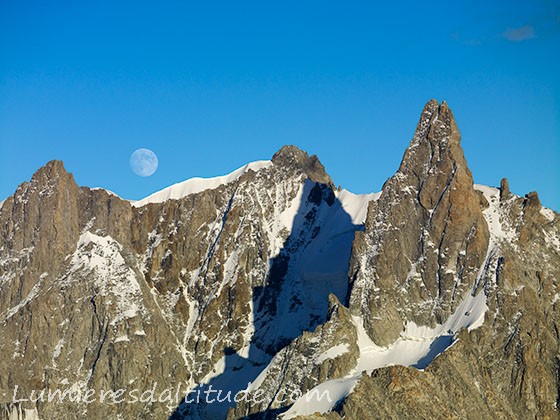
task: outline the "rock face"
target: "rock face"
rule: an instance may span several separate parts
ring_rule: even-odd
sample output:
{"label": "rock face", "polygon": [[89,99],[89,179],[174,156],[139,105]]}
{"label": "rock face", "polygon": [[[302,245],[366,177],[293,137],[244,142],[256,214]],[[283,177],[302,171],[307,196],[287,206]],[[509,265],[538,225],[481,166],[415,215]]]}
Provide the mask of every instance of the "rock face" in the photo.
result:
{"label": "rock face", "polygon": [[[60,161],[49,162],[0,206],[0,413],[0,419],[149,418],[191,418],[214,419],[269,418],[560,418],[560,289],[560,219],[554,211],[543,208],[536,193],[515,197],[504,178],[499,189],[474,185],[461,148],[458,128],[447,104],[429,101],[397,173],[386,182],[380,194],[359,195],[337,190],[317,157],[286,145],[267,162],[184,194],[170,193],[172,199],[135,205],[101,189],[79,187]],[[201,396],[220,389],[222,398],[185,400],[184,396]],[[56,390],[66,395],[47,399],[47,394]],[[308,397],[322,393],[329,397],[327,401]]]}
{"label": "rock face", "polygon": [[487,309],[484,325],[473,331],[462,330],[458,335],[456,344],[437,358],[423,371],[401,366],[386,367],[364,375],[355,389],[328,418],[483,418],[560,418],[560,360],[558,356],[560,348],[559,324],[560,320],[560,298],[558,281],[560,270],[559,218],[558,214],[531,207],[531,197],[523,198],[512,196],[504,202],[496,189],[483,188],[491,207],[484,211],[491,227],[497,235],[491,240],[490,264],[492,271],[481,286],[487,295]]}
{"label": "rock face", "polygon": [[352,312],[363,316],[369,336],[379,345],[388,345],[397,339],[406,321],[412,321],[420,325],[434,325],[447,319],[474,284],[487,250],[488,232],[482,213],[479,196],[474,189],[472,177],[460,146],[460,135],[452,113],[445,102],[440,105],[432,99],[424,108],[415,134],[396,174],[385,183],[380,199],[369,208],[365,231],[357,235],[352,255],[351,274],[353,285],[350,299]]}

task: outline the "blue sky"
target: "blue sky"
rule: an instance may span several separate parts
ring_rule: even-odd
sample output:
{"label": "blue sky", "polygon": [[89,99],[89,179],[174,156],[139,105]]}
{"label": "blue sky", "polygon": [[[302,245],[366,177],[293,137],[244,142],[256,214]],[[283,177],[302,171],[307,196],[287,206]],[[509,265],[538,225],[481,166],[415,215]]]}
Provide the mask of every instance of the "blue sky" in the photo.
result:
{"label": "blue sky", "polygon": [[[521,195],[537,189],[543,204],[560,211],[560,8],[558,2],[532,1],[406,2],[378,5],[367,2],[340,1],[194,2],[181,1],[51,2],[0,0],[0,200],[6,197],[50,159],[61,159],[80,185],[103,186],[126,198],[138,199],[175,182],[195,176],[213,176],[227,173],[251,160],[267,159],[284,144],[295,144],[320,158],[335,182],[354,192],[378,191],[386,179],[394,173],[413,134],[422,107],[429,98],[445,99],[453,110],[462,133],[464,151],[476,182],[496,186],[504,175],[509,178],[512,191]],[[130,153],[141,147],[152,149],[159,158],[159,170],[145,179],[133,174],[129,166]]]}

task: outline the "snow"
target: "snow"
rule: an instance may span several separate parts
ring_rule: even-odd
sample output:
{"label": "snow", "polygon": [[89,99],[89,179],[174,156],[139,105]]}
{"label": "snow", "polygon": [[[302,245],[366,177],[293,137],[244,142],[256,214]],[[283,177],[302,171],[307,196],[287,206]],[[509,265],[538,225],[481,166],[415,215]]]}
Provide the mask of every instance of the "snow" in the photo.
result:
{"label": "snow", "polygon": [[24,299],[15,306],[9,310],[7,312],[5,316],[5,321],[9,319],[18,312],[36,297],[41,289],[45,276],[41,276],[38,282],[34,284],[30,291]]}
{"label": "snow", "polygon": [[368,202],[376,200],[380,197],[381,193],[359,194],[355,194],[343,189],[335,192],[336,197],[341,203],[343,208],[350,216],[354,224],[364,224],[367,216]]}
{"label": "snow", "polygon": [[[307,200],[316,183],[306,178],[299,186],[290,203],[286,203],[284,210],[275,215],[273,220],[279,220],[281,225],[290,233],[289,241],[298,242],[297,247],[293,247],[292,242],[286,242],[279,234],[275,239],[274,234],[282,231],[273,224],[269,235],[270,243],[276,243],[279,249],[289,247],[289,265],[277,301],[277,313],[274,321],[265,317],[256,319],[258,333],[268,340],[281,341],[299,336],[302,331],[313,329],[312,320],[321,319],[327,311],[329,294],[333,293],[341,300],[345,300],[348,284],[348,275],[350,256],[355,232],[363,229],[369,201],[376,198],[379,194],[354,194],[347,191],[336,192],[336,200],[330,205],[324,200],[318,204]],[[301,303],[293,305],[295,295]]]}
{"label": "snow", "polygon": [[[119,299],[120,310],[116,317],[111,321],[110,325],[115,325],[125,319],[133,318],[139,313],[139,308],[137,304],[132,302],[123,302]],[[123,311],[123,307],[125,308]],[[123,295],[119,296],[120,297]]]}
{"label": "snow", "polygon": [[112,326],[124,319],[135,317],[140,310],[142,293],[133,269],[128,266],[121,254],[122,246],[110,236],[100,236],[86,230],[81,235],[78,241],[77,248],[72,256],[69,270],[64,280],[69,282],[80,281],[78,274],[82,272],[92,273],[94,284],[101,296],[114,296],[116,301],[116,316],[111,322]]}
{"label": "snow", "polygon": [[129,337],[125,334],[118,337],[114,340],[115,343],[122,342],[128,342],[130,341]]}
{"label": "snow", "polygon": [[185,329],[185,333],[183,343],[186,344],[194,329],[198,319],[199,313],[198,302],[192,299],[188,293],[186,289],[183,290],[183,295],[186,301],[189,306],[189,311],[187,325]]}
{"label": "snow", "polygon": [[53,359],[55,359],[59,357],[61,353],[62,348],[64,345],[64,339],[60,339],[54,349],[53,354]]}
{"label": "snow", "polygon": [[231,402],[222,394],[223,401],[216,400],[212,403],[199,407],[202,411],[198,416],[194,415],[188,418],[214,419],[225,418],[229,407],[233,404],[233,399],[240,391],[252,389],[252,383],[262,370],[263,364],[269,360],[270,356],[253,346],[250,349],[251,356],[247,358],[242,357],[239,353],[240,352],[224,356],[218,360],[210,371],[200,382],[189,389],[186,394],[197,389],[203,393],[205,389],[210,389],[210,385],[215,390],[224,390],[224,394],[231,393]]}
{"label": "snow", "polygon": [[315,364],[320,364],[326,360],[330,359],[334,359],[348,352],[349,350],[349,346],[346,342],[342,344],[339,344],[330,348],[318,356],[315,360]]}
{"label": "snow", "polygon": [[[470,331],[479,327],[483,324],[488,307],[486,294],[482,291],[473,296],[480,279],[489,272],[494,271],[500,242],[505,241],[512,243],[515,239],[515,231],[502,221],[498,189],[481,185],[475,185],[476,189],[482,192],[489,203],[489,207],[483,211],[490,233],[490,240],[488,252],[473,290],[469,293],[445,323],[431,328],[427,326],[419,326],[412,322],[407,322],[404,330],[396,341],[388,347],[380,347],[370,339],[363,326],[363,318],[353,315],[353,322],[356,328],[358,338],[359,356],[356,367],[344,378],[326,381],[311,390],[295,402],[290,409],[281,416],[282,419],[290,419],[300,415],[310,415],[317,412],[324,413],[331,411],[337,402],[349,394],[358,382],[363,371],[370,374],[373,370],[392,365],[412,366],[422,370],[445,350],[455,343],[457,332],[464,328]],[[330,398],[321,400],[311,398],[312,394],[321,395],[327,391]],[[409,276],[414,276],[414,266]],[[554,302],[558,299],[555,294]]]}
{"label": "snow", "polygon": [[249,163],[227,175],[210,178],[192,178],[168,187],[145,198],[131,203],[135,207],[141,207],[149,203],[159,203],[164,202],[170,199],[179,199],[191,194],[198,193],[205,190],[214,189],[218,187],[235,181],[249,171],[255,171],[271,166],[272,162],[268,160],[262,160]]}
{"label": "snow", "polygon": [[153,229],[148,235],[148,246],[144,255],[143,260],[143,264],[145,265],[147,260],[151,258],[153,254],[153,250],[159,246],[161,244],[162,240],[162,234],[158,233],[157,233],[156,229]]}
{"label": "snow", "polygon": [[[425,368],[431,361],[454,343],[456,333],[466,327],[469,331],[482,325],[487,307],[485,293],[480,293],[474,297],[469,293],[453,314],[449,317],[445,323],[432,328],[425,326],[418,326],[412,322],[408,322],[400,336],[394,343],[387,347],[380,347],[373,342],[365,331],[362,318],[358,316],[351,316],[356,329],[358,338],[359,356],[357,365],[345,378],[330,380],[322,383],[309,391],[295,402],[292,406],[281,418],[290,419],[299,416],[310,415],[317,412],[324,413],[331,411],[338,402],[352,391],[364,371],[370,374],[373,370],[392,365],[412,366],[421,369]],[[316,398],[326,392],[329,398]]]}
{"label": "snow", "polygon": [[[277,216],[275,214],[274,220],[278,220],[277,227],[272,234],[273,237],[280,238],[279,232],[282,228],[286,229],[288,233],[292,233],[293,228],[299,211],[303,203],[303,196],[307,197],[313,185],[313,183],[309,180],[303,183],[302,183],[290,205]],[[279,248],[283,245],[282,240],[277,248]],[[279,190],[275,196],[279,196]]]}
{"label": "snow", "polygon": [[299,415],[304,416],[316,413],[325,413],[330,412],[336,403],[344,398],[352,392],[358,381],[360,374],[355,380],[341,379],[336,379],[322,383],[314,388],[303,396],[298,399],[287,412],[278,417],[282,419],[291,419]]}
{"label": "snow", "polygon": [[243,331],[243,340],[244,346],[237,352],[240,356],[248,359],[250,356],[251,347],[251,343],[253,336],[255,332],[254,321],[254,304],[251,299],[249,302],[249,311],[248,315],[247,324]]}
{"label": "snow", "polygon": [[5,198],[4,200],[0,201],[0,211],[3,205],[6,200]]}
{"label": "snow", "polygon": [[56,359],[60,356],[62,349],[64,345],[64,340],[63,338],[59,340],[55,347],[53,351],[52,361],[53,367],[57,368],[57,364]]}
{"label": "snow", "polygon": [[273,366],[272,359],[266,366],[263,370],[261,370],[257,377],[247,386],[246,391],[248,392],[252,392],[256,390],[261,387],[269,373],[271,367]]}
{"label": "snow", "polygon": [[499,243],[503,241],[511,243],[515,242],[516,236],[515,231],[503,223],[502,222],[502,214],[500,206],[499,193],[499,189],[478,184],[474,184],[474,188],[479,191],[482,192],[489,204],[489,207],[483,211],[483,214],[487,223],[491,237],[490,239],[489,250],[491,249]]}
{"label": "snow", "polygon": [[540,211],[541,214],[550,222],[554,220],[555,216],[555,212],[552,210],[548,208],[542,207]]}
{"label": "snow", "polygon": [[558,252],[560,252],[560,236],[556,234],[553,232],[549,232],[545,230],[543,230],[543,232],[547,245],[552,247]]}

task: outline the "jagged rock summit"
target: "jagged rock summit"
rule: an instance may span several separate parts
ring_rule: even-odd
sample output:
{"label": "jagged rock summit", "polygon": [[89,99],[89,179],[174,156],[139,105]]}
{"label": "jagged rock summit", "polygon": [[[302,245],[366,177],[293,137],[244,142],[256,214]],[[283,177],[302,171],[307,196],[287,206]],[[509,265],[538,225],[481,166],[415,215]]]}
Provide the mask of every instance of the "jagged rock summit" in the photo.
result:
{"label": "jagged rock summit", "polygon": [[[414,136],[395,175],[388,180],[383,187],[380,199],[370,208],[363,233],[359,233],[355,241],[351,271],[354,282],[350,303],[355,314],[366,314],[364,321],[371,337],[380,345],[387,345],[395,341],[403,329],[406,320],[432,326],[445,321],[462,301],[466,291],[472,288],[486,254],[488,243],[488,230],[483,217],[479,194],[475,191],[471,173],[467,166],[460,144],[460,135],[452,113],[446,104],[431,99],[424,108]],[[373,313],[384,313],[381,318]]]}
{"label": "jagged rock summit", "polygon": [[282,148],[272,156],[272,163],[278,165],[283,165],[289,167],[294,167],[306,173],[312,181],[318,182],[332,186],[333,184],[331,178],[326,172],[324,167],[321,163],[316,155],[309,157],[306,152],[293,145],[282,146]]}
{"label": "jagged rock summit", "polygon": [[[0,205],[0,380],[0,419],[150,418],[229,419],[260,418],[357,419],[396,418],[560,418],[560,325],[560,219],[555,211],[543,208],[535,192],[520,198],[511,192],[505,178],[498,189],[474,184],[462,150],[458,126],[446,102],[428,101],[397,173],[387,180],[380,193],[359,195],[337,189],[319,159],[293,146],[284,146],[268,161],[253,162],[223,177],[182,181],[133,204],[105,190],[79,187],[60,161],[50,161]],[[75,399],[23,401],[39,390],[73,393]],[[222,401],[184,401],[182,397],[211,390],[222,390]],[[124,390],[118,401],[101,401],[102,392]],[[153,389],[156,401],[139,401],[139,395]]]}

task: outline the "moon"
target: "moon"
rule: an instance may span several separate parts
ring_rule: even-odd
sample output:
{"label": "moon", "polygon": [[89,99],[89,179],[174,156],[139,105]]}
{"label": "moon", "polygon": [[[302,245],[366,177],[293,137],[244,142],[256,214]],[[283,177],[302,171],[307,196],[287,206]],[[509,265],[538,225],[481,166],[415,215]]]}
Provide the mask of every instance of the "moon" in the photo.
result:
{"label": "moon", "polygon": [[144,148],[140,148],[133,152],[130,158],[130,166],[133,172],[137,175],[143,177],[148,177],[154,174],[158,167],[158,159],[156,155],[152,150]]}

